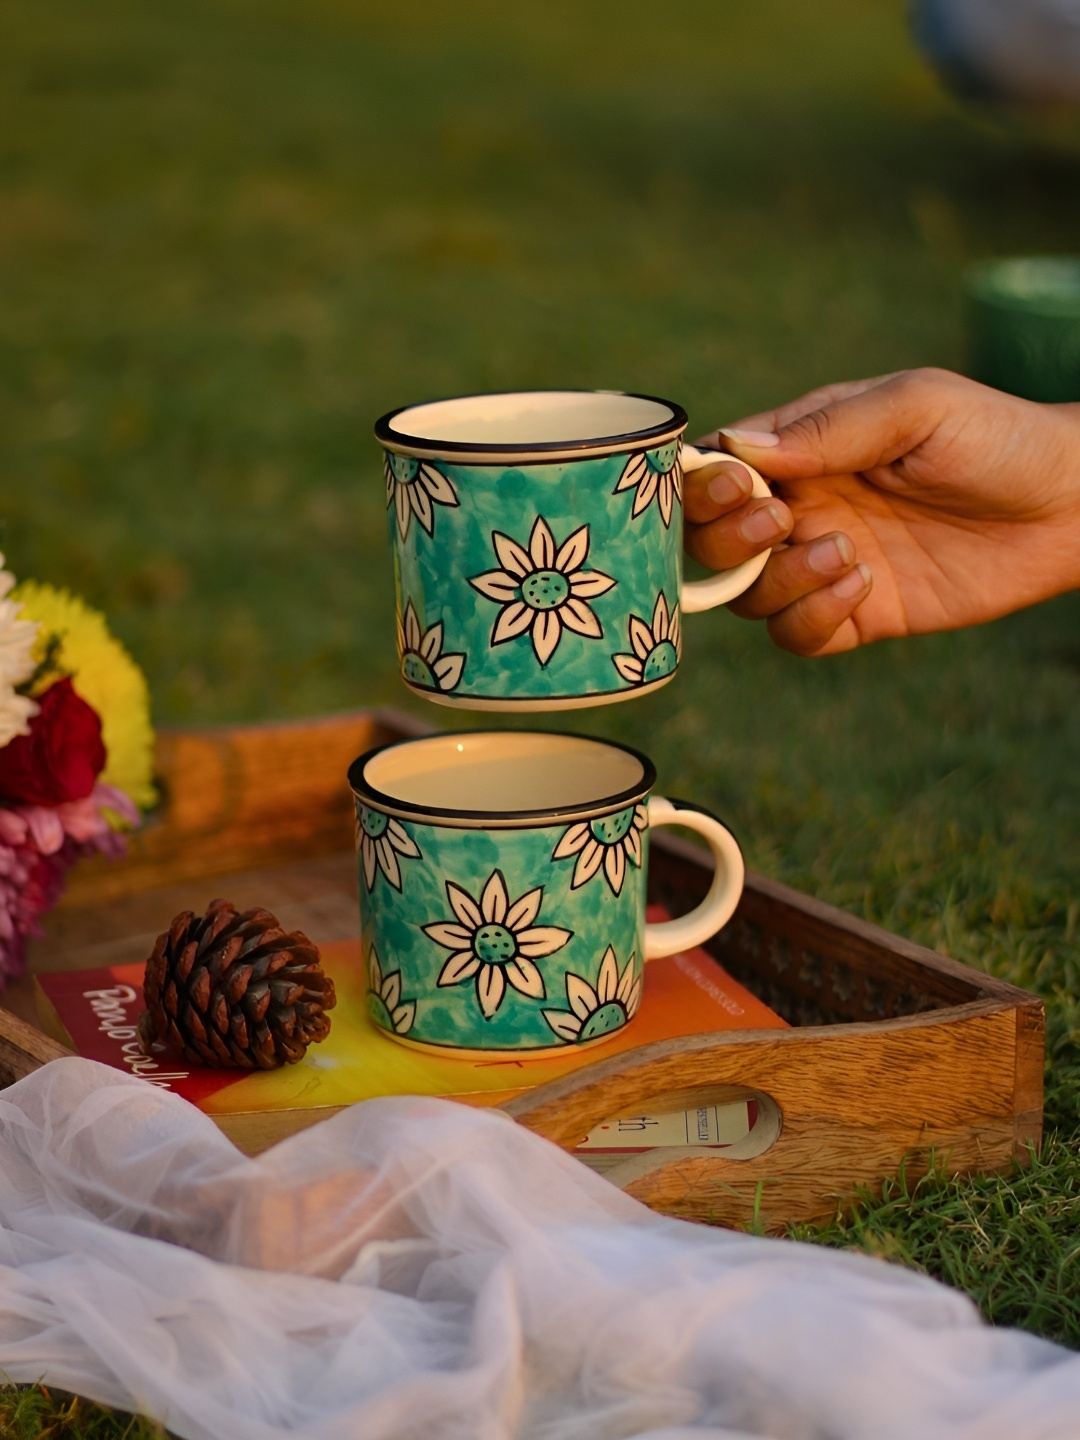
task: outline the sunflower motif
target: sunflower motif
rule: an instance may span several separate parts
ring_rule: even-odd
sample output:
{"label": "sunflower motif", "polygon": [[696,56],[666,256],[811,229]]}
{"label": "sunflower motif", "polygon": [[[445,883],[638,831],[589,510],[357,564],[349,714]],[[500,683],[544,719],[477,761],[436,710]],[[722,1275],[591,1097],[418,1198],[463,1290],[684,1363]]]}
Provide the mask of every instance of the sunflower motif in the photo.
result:
{"label": "sunflower motif", "polygon": [[578,822],[567,829],[553,851],[552,860],[578,857],[570,887],[575,890],[585,884],[602,869],[608,884],[614,895],[621,893],[628,860],[640,869],[642,862],[641,834],[649,826],[646,806],[639,804],[621,811],[589,821]]}
{"label": "sunflower motif", "polygon": [[387,490],[387,507],[394,501],[401,540],[407,538],[413,513],[429,536],[433,534],[434,518],[433,503],[456,508],[459,504],[457,492],[452,482],[431,464],[413,457],[385,452],[384,468]]}
{"label": "sunflower motif", "polygon": [[546,665],[558,645],[564,626],[586,638],[601,639],[604,629],[586,601],[608,592],[617,582],[602,572],[583,569],[590,543],[588,525],[580,526],[558,549],[546,520],[538,516],[531,531],[528,550],[506,535],[496,531],[492,535],[493,547],[504,568],[471,577],[469,582],[479,593],[503,606],[493,628],[490,642],[493,647],[531,631],[533,649],[541,665]]}
{"label": "sunflower motif", "polygon": [[374,888],[377,870],[381,870],[388,882],[400,892],[402,886],[398,855],[413,859],[422,858],[419,848],[414,840],[397,820],[373,808],[361,804],[357,820],[357,835],[366,885],[369,892]]}
{"label": "sunflower motif", "polygon": [[442,655],[443,626],[441,621],[422,632],[412,601],[408,599],[403,617],[398,618],[397,639],[402,673],[406,681],[415,686],[433,690],[452,691],[460,681],[466,658],[464,653],[449,652]]}
{"label": "sunflower motif", "polygon": [[376,949],[372,947],[369,957],[367,1006],[372,1019],[379,1027],[401,1035],[407,1034],[414,1022],[416,1010],[416,1000],[401,1001],[401,977],[399,969],[384,976]]}
{"label": "sunflower motif", "polygon": [[614,949],[609,945],[602,959],[595,988],[582,978],[572,973],[566,974],[566,988],[570,1011],[544,1010],[543,1014],[548,1024],[559,1038],[570,1043],[580,1043],[601,1038],[623,1027],[637,1011],[642,994],[642,979],[634,976],[636,955],[632,953],[620,976]]}
{"label": "sunflower motif", "polygon": [[617,494],[633,488],[636,492],[631,514],[634,519],[641,515],[656,497],[665,528],[670,526],[675,497],[682,503],[682,471],[680,457],[681,441],[675,440],[662,447],[632,455],[626,465],[613,493]]}
{"label": "sunflower motif", "polygon": [[669,611],[664,594],[660,591],[654,609],[651,626],[638,617],[631,614],[628,625],[628,633],[633,653],[621,653],[611,657],[621,677],[634,685],[646,685],[669,677],[675,670],[681,657],[681,621],[678,603]]}
{"label": "sunflower motif", "polygon": [[453,952],[442,968],[437,983],[441,987],[457,985],[475,976],[477,1000],[484,1017],[490,1020],[501,1006],[507,985],[530,998],[546,999],[546,990],[542,975],[533,961],[553,954],[571,939],[574,932],[554,926],[534,926],[543,899],[543,887],[537,887],[510,904],[503,874],[496,868],[486,882],[479,903],[453,881],[446,881],[447,899],[459,923],[441,922],[422,926],[423,931],[439,945]]}

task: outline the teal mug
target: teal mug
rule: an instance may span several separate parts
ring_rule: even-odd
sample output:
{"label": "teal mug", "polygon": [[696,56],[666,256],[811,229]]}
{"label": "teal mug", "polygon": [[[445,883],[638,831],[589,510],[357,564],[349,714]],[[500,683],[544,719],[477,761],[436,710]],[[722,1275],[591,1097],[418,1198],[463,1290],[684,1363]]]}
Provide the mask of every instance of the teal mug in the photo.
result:
{"label": "teal mug", "polygon": [[[671,401],[614,392],[541,391],[463,397],[397,409],[378,420],[374,431],[382,446],[396,589],[398,645],[402,678],[413,691],[441,704],[483,710],[561,710],[621,701],[650,692],[672,679],[681,655],[682,614],[723,605],[752,585],[766,563],[767,553],[703,581],[682,582],[682,474],[715,458],[682,444],[687,414]],[[753,475],[756,495],[770,494],[761,476]]]}
{"label": "teal mug", "polygon": [[[606,1040],[631,1021],[640,1002],[645,960],[697,946],[727,924],[741,896],[745,868],[737,843],[721,823],[704,811],[651,795],[656,773],[646,756],[625,746],[575,735],[512,731],[443,734],[381,746],[357,758],[348,773],[355,799],[362,940],[371,1017],[390,1037],[447,1053],[499,1052],[536,1055]],[[658,824],[683,826],[702,834],[715,856],[714,878],[705,899],[686,916],[654,925],[645,923],[648,829]]]}

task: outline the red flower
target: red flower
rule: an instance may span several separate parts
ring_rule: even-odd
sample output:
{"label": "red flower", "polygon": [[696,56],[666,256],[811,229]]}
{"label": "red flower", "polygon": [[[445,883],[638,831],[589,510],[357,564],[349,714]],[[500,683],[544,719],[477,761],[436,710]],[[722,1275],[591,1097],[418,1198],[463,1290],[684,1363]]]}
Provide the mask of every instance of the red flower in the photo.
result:
{"label": "red flower", "polygon": [[0,798],[25,804],[51,806],[85,798],[93,789],[97,777],[107,763],[99,715],[75,691],[69,677],[55,682],[38,698],[39,712],[30,722],[29,734],[16,737],[0,750]]}

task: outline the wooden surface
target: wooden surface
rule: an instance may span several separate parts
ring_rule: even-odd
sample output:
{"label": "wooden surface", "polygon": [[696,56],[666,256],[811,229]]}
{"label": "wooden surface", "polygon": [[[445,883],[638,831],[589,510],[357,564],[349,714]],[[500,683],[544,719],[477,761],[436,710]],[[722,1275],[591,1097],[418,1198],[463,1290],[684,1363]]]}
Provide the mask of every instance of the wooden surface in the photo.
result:
{"label": "wooden surface", "polygon": [[[556,1143],[570,1147],[595,1123],[622,1114],[685,1108],[752,1093],[774,1120],[731,1155],[695,1149],[652,1152],[620,1168],[620,1184],[653,1207],[690,1218],[775,1229],[793,1220],[825,1220],[861,1186],[873,1190],[905,1164],[913,1175],[925,1169],[933,1152],[952,1171],[1002,1169],[1025,1157],[1041,1136],[1044,1015],[1039,999],[753,873],[731,924],[706,947],[727,969],[792,1023],[791,1031],[741,1031],[662,1042],[593,1064],[505,1106],[510,1114]],[[84,968],[143,959],[174,914],[223,893],[241,906],[264,905],[320,943],[359,933],[351,799],[343,778],[349,762],[366,747],[431,728],[409,718],[374,711],[294,724],[163,735],[158,760],[167,799],[159,819],[116,867],[85,866],[31,951],[31,969]],[[701,849],[660,831],[651,839],[650,894],[678,914],[696,904],[710,883],[709,859]],[[34,1028],[31,988],[24,982],[5,991],[0,1019],[0,1084],[9,1083],[64,1051]],[[241,1122],[231,1137],[244,1148],[259,1148]],[[296,1127],[318,1118],[305,1110]]]}

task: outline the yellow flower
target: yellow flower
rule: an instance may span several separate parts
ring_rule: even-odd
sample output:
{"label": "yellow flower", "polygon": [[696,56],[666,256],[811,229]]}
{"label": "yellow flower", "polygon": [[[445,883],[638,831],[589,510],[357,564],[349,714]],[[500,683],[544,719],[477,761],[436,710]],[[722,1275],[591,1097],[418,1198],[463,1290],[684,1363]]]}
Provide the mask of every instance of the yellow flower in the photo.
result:
{"label": "yellow flower", "polygon": [[122,790],[142,809],[150,808],[158,799],[152,782],[154,743],[148,686],[144,674],[126,650],[109,632],[104,616],[67,591],[33,581],[23,581],[10,596],[21,605],[20,618],[40,622],[34,657],[39,664],[45,657],[52,636],[58,641],[53,658],[59,669],[71,675],[76,692],[100,715],[108,761],[100,779]]}

